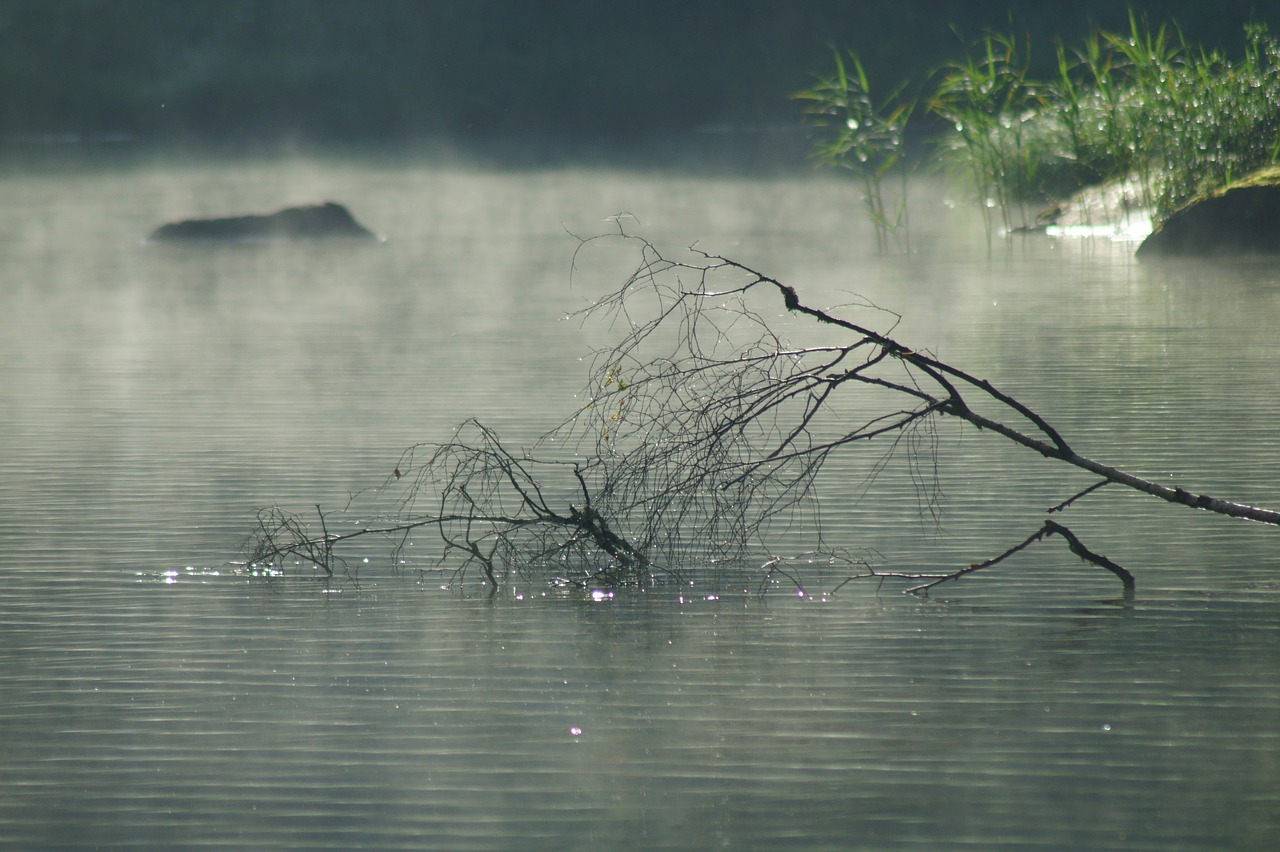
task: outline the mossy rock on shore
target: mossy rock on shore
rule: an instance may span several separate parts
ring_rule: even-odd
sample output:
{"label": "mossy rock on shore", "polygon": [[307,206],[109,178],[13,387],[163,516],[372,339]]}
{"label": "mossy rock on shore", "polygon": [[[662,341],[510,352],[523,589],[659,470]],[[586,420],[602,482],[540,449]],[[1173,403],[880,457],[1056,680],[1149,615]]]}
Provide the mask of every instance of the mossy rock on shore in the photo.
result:
{"label": "mossy rock on shore", "polygon": [[1219,256],[1226,254],[1280,254],[1280,166],[1268,166],[1224,187],[1191,200],[1167,217],[1139,247],[1138,256],[1157,257]]}
{"label": "mossy rock on shore", "polygon": [[288,207],[273,213],[183,220],[163,225],[152,232],[147,240],[152,242],[301,240],[338,238],[371,240],[377,239],[376,235],[357,222],[346,206],[333,202],[326,202],[322,204]]}

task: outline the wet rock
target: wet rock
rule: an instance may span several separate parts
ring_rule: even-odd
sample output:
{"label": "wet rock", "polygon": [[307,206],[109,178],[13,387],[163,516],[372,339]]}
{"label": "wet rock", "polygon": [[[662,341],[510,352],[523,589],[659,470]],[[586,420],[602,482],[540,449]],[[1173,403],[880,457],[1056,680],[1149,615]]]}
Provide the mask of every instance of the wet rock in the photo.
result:
{"label": "wet rock", "polygon": [[1280,254],[1280,167],[1272,166],[1253,173],[1241,180],[1192,200],[1167,217],[1139,247],[1138,254],[1143,257],[1208,256],[1231,254]]}
{"label": "wet rock", "polygon": [[163,242],[208,241],[255,241],[350,238],[368,240],[377,239],[376,235],[361,225],[344,205],[332,202],[322,204],[287,207],[269,214],[189,219],[162,225],[149,235],[148,241]]}

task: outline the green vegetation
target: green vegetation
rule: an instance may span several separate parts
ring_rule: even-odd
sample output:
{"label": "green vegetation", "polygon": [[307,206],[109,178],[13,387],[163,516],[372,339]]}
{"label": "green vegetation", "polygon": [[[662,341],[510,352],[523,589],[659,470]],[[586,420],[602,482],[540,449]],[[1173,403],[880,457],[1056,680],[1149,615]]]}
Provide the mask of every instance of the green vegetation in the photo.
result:
{"label": "green vegetation", "polygon": [[1218,187],[1276,160],[1280,152],[1280,46],[1263,25],[1246,25],[1244,57],[1232,62],[1220,52],[1193,46],[1177,31],[1163,27],[1153,30],[1131,15],[1129,32],[1122,34],[1099,33],[1072,59],[1060,53],[1060,74],[1049,109],[1034,117],[1046,136],[1062,143],[1066,161],[1078,170],[1081,178],[1094,182],[1137,176],[1144,203],[1163,215],[1197,193]]}
{"label": "green vegetation", "polygon": [[[1011,215],[1018,200],[1034,195],[1041,161],[1025,120],[1043,106],[1043,88],[1030,79],[1028,61],[1029,48],[1021,48],[1015,38],[989,33],[979,44],[979,55],[946,65],[928,108],[955,129],[943,144],[952,153],[962,153],[958,161],[967,169],[982,200],[990,199],[1002,214],[1005,230],[1012,228]],[[990,233],[990,204],[983,207]]]}
{"label": "green vegetation", "polygon": [[[948,162],[964,171],[987,211],[997,210],[1005,231],[1022,224],[1022,201],[1064,198],[1087,185],[1132,180],[1138,188],[1138,202],[1162,217],[1196,194],[1222,185],[1280,159],[1280,45],[1263,24],[1246,25],[1243,56],[1232,61],[1222,51],[1192,45],[1176,25],[1153,26],[1131,12],[1125,32],[1095,31],[1074,48],[1056,44],[1056,69],[1042,79],[1032,75],[1031,45],[1007,35],[989,34],[976,43],[968,58],[946,64],[932,77],[926,113],[944,121],[945,130],[936,143]],[[894,125],[894,134],[856,133],[824,121],[829,115],[854,114],[849,105],[871,104],[871,94],[855,53],[850,55],[860,73],[850,78],[838,58],[836,75],[799,94],[827,134],[814,146],[817,161],[875,173],[866,193],[875,198],[888,167],[899,166],[904,181],[911,165],[902,163],[901,127]],[[906,118],[912,113],[918,96],[893,95],[871,115]],[[868,201],[874,224],[882,233],[885,225],[876,202]]]}
{"label": "green vegetation", "polygon": [[[909,247],[906,188],[909,169],[903,161],[906,125],[915,106],[915,100],[901,98],[901,87],[878,105],[873,99],[866,70],[856,54],[849,53],[854,74],[849,74],[840,53],[834,55],[836,73],[795,97],[812,102],[810,112],[816,122],[829,129],[828,137],[816,146],[813,156],[824,165],[851,170],[862,184],[867,214],[875,227],[881,252],[887,250],[892,238],[902,250]],[[899,191],[886,207],[884,181],[895,168],[900,181]]]}

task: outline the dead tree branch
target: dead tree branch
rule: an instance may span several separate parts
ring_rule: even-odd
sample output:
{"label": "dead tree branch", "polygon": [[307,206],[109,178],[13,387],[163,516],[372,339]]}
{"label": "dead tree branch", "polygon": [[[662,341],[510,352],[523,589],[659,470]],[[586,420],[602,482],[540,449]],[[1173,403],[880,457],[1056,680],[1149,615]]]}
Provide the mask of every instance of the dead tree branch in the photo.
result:
{"label": "dead tree branch", "polygon": [[[619,334],[617,343],[594,353],[582,406],[529,450],[511,451],[488,426],[466,421],[451,441],[410,448],[381,492],[394,503],[379,523],[332,533],[322,512],[318,537],[298,518],[276,509],[263,511],[251,552],[254,562],[301,560],[331,574],[342,562],[335,548],[365,535],[390,539],[399,558],[415,534],[429,527],[441,543],[440,564],[460,558],[459,574],[475,565],[494,588],[515,573],[544,575],[565,583],[626,583],[693,565],[713,565],[768,551],[773,532],[803,523],[818,550],[826,552],[814,502],[814,487],[829,459],[855,445],[875,442],[886,450],[864,473],[868,483],[893,453],[905,452],[929,512],[938,505],[936,421],[954,419],[1101,479],[1045,511],[1061,512],[1105,485],[1117,485],[1179,505],[1267,524],[1280,525],[1280,512],[1162,485],[1079,454],[1046,418],[992,383],[891,337],[898,316],[864,303],[840,311],[812,308],[792,287],[730,259],[694,249],[679,261],[619,225],[610,234],[581,240],[578,253],[603,245],[637,251],[638,261],[620,286],[579,313],[580,320],[602,322]],[[919,581],[909,590],[918,593],[1002,563],[1042,539],[1058,535],[1075,555],[1114,574],[1131,593],[1136,581],[1126,569],[1090,549],[1064,525],[1048,519],[1033,533],[995,557],[952,571],[896,574],[857,560],[858,576]],[[811,346],[789,344],[779,329],[807,319]],[[770,556],[763,571],[781,576],[787,562]],[[872,325],[891,317],[888,333]],[[792,319],[779,320],[779,305]]]}

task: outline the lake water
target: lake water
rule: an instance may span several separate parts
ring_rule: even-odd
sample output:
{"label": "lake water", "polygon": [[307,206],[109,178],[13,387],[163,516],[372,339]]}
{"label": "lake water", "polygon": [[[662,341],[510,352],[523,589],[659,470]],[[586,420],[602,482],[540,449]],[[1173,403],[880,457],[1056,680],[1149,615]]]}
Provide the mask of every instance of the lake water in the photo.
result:
{"label": "lake water", "polygon": [[[1270,262],[1138,265],[1130,245],[1029,237],[988,250],[978,215],[929,186],[915,199],[912,255],[877,256],[850,185],[828,176],[736,178],[602,169],[487,170],[413,159],[152,160],[81,157],[8,164],[0,178],[0,844],[8,848],[975,848],[1265,849],[1280,843],[1280,532],[1104,490],[1068,513],[1074,531],[1138,576],[1135,599],[1051,541],[923,600],[900,591],[821,575],[760,591],[704,582],[594,595],[526,582],[489,596],[480,585],[446,588],[448,575],[393,572],[386,554],[371,550],[355,584],[318,582],[309,572],[251,577],[234,564],[259,506],[332,507],[385,480],[402,450],[476,415],[516,443],[528,441],[579,406],[587,349],[609,335],[561,317],[620,282],[568,275],[575,234],[606,231],[610,214],[630,211],[637,231],[672,249],[696,242],[794,284],[811,304],[840,304],[855,292],[904,315],[896,336],[996,382],[1048,416],[1078,449],[1137,473],[1249,502],[1280,506],[1280,269]],[[820,488],[827,537],[902,570],[952,568],[995,555],[1037,527],[1045,510],[1091,481],[973,430],[942,430],[938,476],[947,497],[941,527],[922,520],[905,465],[865,486],[857,453]],[[385,243],[151,247],[140,238],[169,218],[272,208],[323,197],[343,200]]]}

